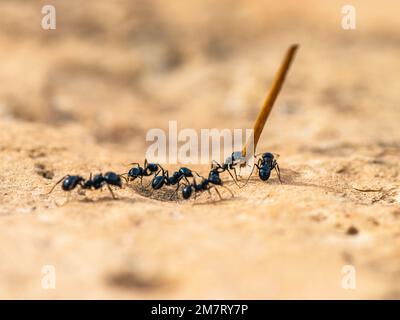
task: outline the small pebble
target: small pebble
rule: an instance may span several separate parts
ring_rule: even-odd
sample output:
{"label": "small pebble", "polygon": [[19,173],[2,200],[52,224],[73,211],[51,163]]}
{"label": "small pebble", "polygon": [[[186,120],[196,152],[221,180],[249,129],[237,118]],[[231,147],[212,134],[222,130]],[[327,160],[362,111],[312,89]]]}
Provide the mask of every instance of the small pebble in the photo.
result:
{"label": "small pebble", "polygon": [[360,232],[359,231],[356,227],[352,226],[350,226],[347,230],[347,232],[346,230],[347,235],[356,235]]}

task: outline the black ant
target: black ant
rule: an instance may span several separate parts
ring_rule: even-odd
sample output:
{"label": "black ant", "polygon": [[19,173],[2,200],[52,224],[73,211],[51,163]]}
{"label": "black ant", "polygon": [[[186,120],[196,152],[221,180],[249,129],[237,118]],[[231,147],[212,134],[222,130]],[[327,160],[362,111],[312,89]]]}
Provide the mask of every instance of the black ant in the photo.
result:
{"label": "black ant", "polygon": [[197,193],[207,191],[211,197],[211,193],[210,191],[212,188],[215,189],[220,199],[222,200],[222,199],[221,195],[216,186],[224,187],[226,189],[231,193],[232,197],[234,197],[234,195],[230,189],[224,186],[220,178],[214,174],[214,179],[206,179],[202,177],[202,181],[200,183],[196,183],[195,177],[193,183],[184,186],[182,190],[182,197],[185,199],[189,199],[193,193],[194,190],[195,199],[196,199],[196,195]]}
{"label": "black ant", "polygon": [[274,154],[267,152],[262,154],[261,158],[259,158],[257,163],[255,164],[254,165],[245,185],[246,185],[250,178],[253,172],[255,167],[257,167],[258,171],[259,178],[264,181],[266,181],[270,178],[271,172],[274,168],[276,172],[280,183],[282,183],[279,166],[275,158]]}
{"label": "black ant", "polygon": [[[212,180],[216,181],[220,180],[219,175],[221,173],[227,171],[237,186],[240,187],[237,182],[238,180],[238,176],[236,170],[236,166],[238,165],[242,165],[243,163],[243,159],[240,155],[239,157],[237,152],[233,152],[232,155],[227,158],[223,164],[221,164],[214,160],[212,161],[211,170],[208,178],[211,182]],[[234,174],[234,176],[232,175],[231,170],[233,170]]]}
{"label": "black ant", "polygon": [[[170,177],[167,170],[162,169],[162,176],[157,173],[152,182],[152,187],[155,191],[163,187],[161,186],[177,185],[175,192],[171,194],[170,199],[177,193],[180,187],[182,178],[184,181],[185,185],[192,185],[188,179],[189,178],[193,178],[194,184],[195,186],[195,180],[194,173],[199,177],[206,180],[196,172],[190,169],[185,167],[181,167],[178,171],[175,171]],[[222,181],[218,178],[219,179],[213,179],[213,183],[222,185]]]}
{"label": "black ant", "polygon": [[137,178],[140,178],[141,186],[142,184],[143,177],[147,177],[162,169],[160,165],[155,163],[148,163],[147,159],[145,159],[143,167],[141,167],[139,163],[132,163],[129,165],[135,165],[128,171],[129,172],[121,175],[122,176],[127,175],[127,179],[126,177],[127,182],[132,181],[133,181]]}
{"label": "black ant", "polygon": [[161,168],[161,175],[158,175],[160,171],[156,174],[152,181],[151,185],[154,190],[156,190],[161,189],[165,184],[166,186],[173,185],[177,185],[177,187],[176,191],[178,190],[180,185],[180,182],[183,178],[189,185],[190,183],[188,179],[189,177],[193,177],[193,173],[195,173],[199,176],[197,172],[195,172],[190,169],[185,167],[181,167],[178,171],[176,171],[171,175],[173,176],[169,176],[168,170],[163,170],[165,169]]}
{"label": "black ant", "polygon": [[88,181],[81,176],[75,175],[67,175],[60,179],[52,188],[48,194],[52,192],[58,184],[62,182],[62,189],[65,191],[71,191],[79,186],[83,189],[96,189],[94,190],[100,189],[105,185],[107,186],[114,200],[116,198],[110,186],[111,185],[116,186],[120,188],[122,187],[122,181],[120,175],[113,172],[108,172],[104,174],[104,175],[100,173],[93,176],[93,179],[91,173]]}

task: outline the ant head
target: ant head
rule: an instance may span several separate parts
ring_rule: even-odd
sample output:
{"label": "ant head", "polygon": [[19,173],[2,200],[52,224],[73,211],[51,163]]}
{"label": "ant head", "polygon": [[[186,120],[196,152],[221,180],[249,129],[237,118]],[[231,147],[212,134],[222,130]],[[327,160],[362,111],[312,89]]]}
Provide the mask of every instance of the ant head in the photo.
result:
{"label": "ant head", "polygon": [[263,153],[262,156],[263,159],[272,159],[270,160],[274,159],[274,155],[272,153],[266,152],[268,153]]}
{"label": "ant head", "polygon": [[136,167],[129,169],[128,175],[131,177],[136,178],[140,176],[141,176],[142,172],[141,168],[137,167]]}
{"label": "ant head", "polygon": [[154,163],[149,163],[147,166],[147,168],[150,170],[148,171],[154,172],[158,170],[158,165]]}
{"label": "ant head", "polygon": [[180,171],[175,171],[174,173],[173,171],[172,177],[177,178],[179,178],[181,175]]}

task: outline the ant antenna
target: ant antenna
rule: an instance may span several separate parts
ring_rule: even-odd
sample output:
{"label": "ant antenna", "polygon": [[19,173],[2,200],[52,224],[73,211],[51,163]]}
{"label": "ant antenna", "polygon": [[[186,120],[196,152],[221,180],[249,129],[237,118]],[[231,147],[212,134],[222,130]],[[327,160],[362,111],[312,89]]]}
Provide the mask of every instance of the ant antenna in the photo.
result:
{"label": "ant antenna", "polygon": [[119,174],[119,177],[124,179],[127,184],[128,182],[128,181],[127,177],[123,176],[129,174],[127,173],[122,173],[124,174]]}
{"label": "ant antenna", "polygon": [[44,195],[48,195],[52,193],[57,185],[62,182],[65,178],[69,176],[70,175],[67,175],[65,176],[58,181],[52,188],[49,192]]}

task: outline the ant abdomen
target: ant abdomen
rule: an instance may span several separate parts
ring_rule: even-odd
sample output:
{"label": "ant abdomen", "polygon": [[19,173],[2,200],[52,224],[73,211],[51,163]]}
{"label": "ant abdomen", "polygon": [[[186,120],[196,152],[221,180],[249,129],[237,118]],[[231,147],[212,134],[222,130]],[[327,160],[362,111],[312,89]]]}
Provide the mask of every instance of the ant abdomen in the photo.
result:
{"label": "ant abdomen", "polygon": [[184,167],[182,167],[179,169],[179,173],[184,176],[187,177],[192,177],[193,175],[192,170],[188,168]]}
{"label": "ant abdomen", "polygon": [[109,184],[110,185],[119,186],[117,187],[122,187],[122,181],[120,176],[114,172],[107,172],[104,174],[104,178],[105,182]]}
{"label": "ant abdomen", "polygon": [[266,181],[270,178],[271,170],[269,167],[261,167],[261,169],[259,171],[259,176],[261,180]]}
{"label": "ant abdomen", "polygon": [[84,180],[81,176],[67,176],[63,181],[62,185],[62,189],[65,191],[70,191],[72,190],[79,184]]}
{"label": "ant abdomen", "polygon": [[162,176],[157,176],[153,178],[151,185],[154,190],[162,189],[160,188],[163,186],[165,182],[165,177],[161,175]]}
{"label": "ant abdomen", "polygon": [[189,199],[191,197],[192,193],[193,190],[191,185],[188,185],[184,187],[182,191],[182,195],[184,199]]}

